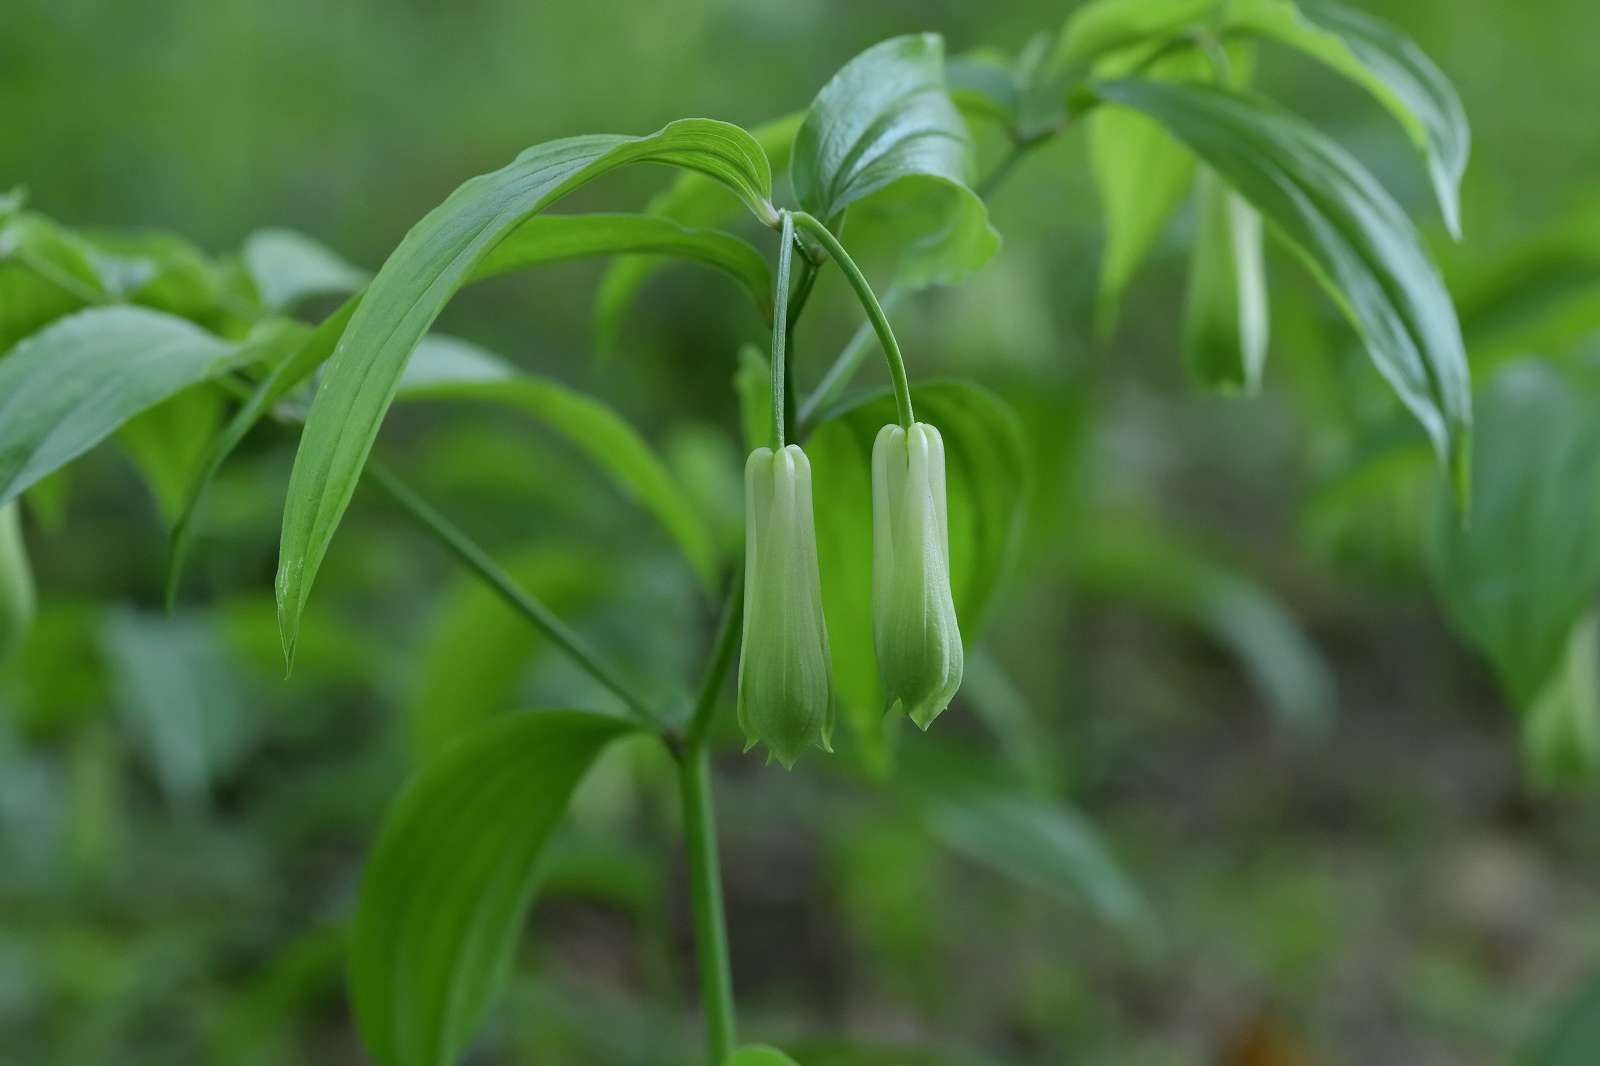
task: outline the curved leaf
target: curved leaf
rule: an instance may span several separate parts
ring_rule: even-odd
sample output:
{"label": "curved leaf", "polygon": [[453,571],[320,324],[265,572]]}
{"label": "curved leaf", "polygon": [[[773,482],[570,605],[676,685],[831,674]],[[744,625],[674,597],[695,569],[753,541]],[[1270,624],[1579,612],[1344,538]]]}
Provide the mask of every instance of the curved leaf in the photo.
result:
{"label": "curved leaf", "polygon": [[1415,42],[1386,21],[1334,0],[1305,0],[1298,4],[1284,0],[1232,0],[1228,8],[1228,25],[1281,41],[1306,53],[1364,88],[1397,119],[1424,156],[1443,217],[1452,236],[1460,237],[1459,188],[1470,154],[1470,133],[1464,109],[1452,83]]}
{"label": "curved leaf", "polygon": [[347,262],[318,241],[297,232],[285,229],[265,229],[253,233],[245,240],[242,251],[243,264],[264,306],[272,310],[288,309],[307,297],[356,292],[368,282],[369,274]]}
{"label": "curved leaf", "polygon": [[738,1049],[723,1061],[721,1066],[798,1066],[793,1059],[783,1052],[773,1047],[765,1045],[747,1045]]}
{"label": "curved leaf", "polygon": [[551,380],[522,373],[489,352],[458,339],[430,333],[419,345],[399,384],[397,399],[447,399],[502,404],[526,411],[582,449],[626,491],[638,499],[673,536],[703,581],[714,581],[717,561],[713,537],[703,518],[656,453],[632,426],[605,404]]}
{"label": "curved leaf", "polygon": [[[885,769],[888,757],[883,704],[874,655],[868,596],[862,591],[871,587],[871,450],[878,430],[896,419],[892,395],[878,394],[836,411],[819,426],[805,445],[817,485],[828,485],[829,499],[816,513],[818,551],[836,689],[840,706],[864,747],[864,755],[875,769]],[[1012,563],[1021,529],[1029,475],[1027,454],[1014,413],[996,395],[971,384],[943,381],[912,390],[918,419],[938,427],[946,446],[951,587],[964,642],[971,647],[978,637],[986,607]]]}
{"label": "curved leaf", "polygon": [[[709,227],[723,225],[736,215],[738,205],[722,185],[694,172],[679,175],[668,188],[654,197],[646,206],[646,214],[667,219],[688,227]],[[613,349],[620,330],[622,316],[645,283],[667,265],[667,261],[655,256],[624,256],[611,265],[602,278],[596,297],[596,331],[600,351]],[[796,132],[805,115],[798,112],[754,128],[750,134],[763,150],[776,172],[788,167]]]}
{"label": "curved leaf", "polygon": [[893,38],[871,47],[847,63],[818,94],[796,136],[790,171],[795,194],[804,209],[826,221],[835,220],[854,204],[873,198],[874,223],[889,229],[901,251],[900,279],[907,285],[948,283],[978,268],[995,252],[999,242],[982,201],[968,186],[974,166],[969,132],[948,92],[944,75],[942,38],[930,33]]}
{"label": "curved leaf", "polygon": [[1412,223],[1379,183],[1344,150],[1301,121],[1262,101],[1223,89],[1193,84],[1179,86],[1140,80],[1118,80],[1097,86],[1102,98],[1154,116],[1235,188],[1309,264],[1355,327],[1375,365],[1423,427],[1441,458],[1449,462],[1459,500],[1467,500],[1471,417],[1469,373],[1454,306]]}
{"label": "curved leaf", "polygon": [[734,235],[713,229],[692,228],[653,214],[614,214],[541,215],[524,222],[480,264],[475,277],[486,277],[541,263],[625,253],[651,257],[670,257],[694,261],[724,272],[745,289],[769,323],[772,315],[772,278],[766,261],[752,245]]}
{"label": "curved leaf", "polygon": [[1269,310],[1260,215],[1240,197],[1218,181],[1209,169],[1203,169],[1195,185],[1197,222],[1185,302],[1184,343],[1186,361],[1195,379],[1209,388],[1257,393],[1267,354]]}
{"label": "curved leaf", "polygon": [[381,1066],[446,1066],[458,1057],[507,975],[522,921],[533,896],[539,858],[576,784],[601,750],[631,729],[627,722],[591,712],[556,711],[506,716],[486,724],[427,766],[407,787],[391,808],[362,878],[350,953],[350,984],[357,1020],[368,1051]]}
{"label": "curved leaf", "polygon": [[91,258],[92,249],[70,232],[36,213],[18,211],[0,215],[0,354],[48,322],[87,305],[105,301],[110,296]]}
{"label": "curved leaf", "polygon": [[299,619],[327,546],[349,502],[408,356],[453,294],[514,228],[585,182],[625,164],[654,161],[704,173],[728,185],[765,223],[777,218],[770,202],[770,167],[759,146],[740,128],[711,120],[681,120],[645,137],[583,136],[536,146],[503,169],[469,180],[415,226],[389,258],[354,311],[312,405],[291,476],[285,509],[276,587],[287,662],[291,664]]}
{"label": "curved leaf", "polygon": [[1126,48],[1171,37],[1215,14],[1223,0],[1092,0],[1076,10],[1066,23],[1048,68],[1053,73],[1085,70],[1101,57]]}
{"label": "curved leaf", "polygon": [[0,364],[0,505],[98,443],[133,416],[199,382],[217,376],[254,357],[255,348],[229,343],[175,316],[143,308],[120,306],[91,308],[69,316],[24,340]]}

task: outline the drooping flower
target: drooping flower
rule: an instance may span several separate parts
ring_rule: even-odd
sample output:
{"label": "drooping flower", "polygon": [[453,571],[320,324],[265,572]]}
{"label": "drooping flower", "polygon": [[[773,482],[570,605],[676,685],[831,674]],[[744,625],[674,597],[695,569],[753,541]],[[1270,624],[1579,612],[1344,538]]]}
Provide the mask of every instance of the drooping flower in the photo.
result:
{"label": "drooping flower", "polygon": [[889,710],[906,713],[924,731],[949,704],[960,685],[964,667],[964,653],[951,591],[944,448],[937,428],[917,422],[908,429],[893,424],[881,429],[873,448],[873,622],[875,649]]}
{"label": "drooping flower", "polygon": [[748,740],[747,749],[760,741],[787,768],[807,745],[818,744],[829,751],[833,716],[830,651],[823,612],[813,516],[810,463],[799,445],[789,445],[776,451],[764,447],[753,450],[746,464],[746,578],[737,706],[738,721]]}

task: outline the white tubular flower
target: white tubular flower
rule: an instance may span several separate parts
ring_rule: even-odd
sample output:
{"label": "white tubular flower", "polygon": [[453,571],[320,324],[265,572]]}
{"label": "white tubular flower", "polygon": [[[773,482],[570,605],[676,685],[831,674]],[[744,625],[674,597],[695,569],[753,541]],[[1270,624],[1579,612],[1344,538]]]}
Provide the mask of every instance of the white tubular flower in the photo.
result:
{"label": "white tubular flower", "polygon": [[949,704],[960,685],[964,667],[964,653],[951,591],[944,450],[940,432],[930,424],[914,423],[909,430],[893,424],[882,428],[874,443],[872,471],[874,544],[873,613],[875,650],[890,712],[904,712],[924,731]]}

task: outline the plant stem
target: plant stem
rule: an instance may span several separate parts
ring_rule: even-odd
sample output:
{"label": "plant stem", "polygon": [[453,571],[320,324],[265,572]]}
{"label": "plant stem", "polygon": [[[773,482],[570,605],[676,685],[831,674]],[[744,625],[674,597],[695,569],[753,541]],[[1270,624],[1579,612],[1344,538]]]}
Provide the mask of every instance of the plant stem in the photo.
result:
{"label": "plant stem", "polygon": [[423,500],[381,464],[373,460],[367,463],[366,476],[464,565],[489,585],[504,601],[565,652],[597,681],[617,696],[637,719],[654,729],[662,725],[660,717],[583,638],[565,624],[539,600],[523,589],[486,552],[450,521]]}
{"label": "plant stem", "polygon": [[788,312],[790,300],[790,273],[794,243],[794,218],[791,212],[780,212],[781,222],[781,237],[775,286],[774,309],[774,321],[771,346],[772,414],[771,446],[775,452],[785,445],[785,424],[786,347],[788,336]]}
{"label": "plant stem", "polygon": [[888,322],[886,314],[867,280],[838,239],[824,224],[806,212],[793,212],[792,216],[796,225],[817,240],[838,265],[858,297],[877,335],[887,360],[895,391],[898,421],[908,430],[915,422],[908,380],[902,354]]}
{"label": "plant stem", "polygon": [[732,1052],[736,1042],[735,1011],[710,778],[710,757],[704,741],[691,743],[679,761],[679,780],[691,882],[693,916],[710,1066],[719,1066]]}
{"label": "plant stem", "polygon": [[744,572],[741,564],[731,582],[708,662],[698,691],[694,708],[685,736],[685,743],[691,747],[705,742],[725,676],[738,646],[743,616],[743,596]]}

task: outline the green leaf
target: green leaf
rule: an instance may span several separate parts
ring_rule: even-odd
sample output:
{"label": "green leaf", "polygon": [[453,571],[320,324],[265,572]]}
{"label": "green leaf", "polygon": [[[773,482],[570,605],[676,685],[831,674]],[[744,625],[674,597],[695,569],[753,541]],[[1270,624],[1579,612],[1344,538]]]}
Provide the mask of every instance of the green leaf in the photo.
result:
{"label": "green leaf", "polygon": [[215,262],[191,242],[174,234],[149,230],[88,230],[81,237],[93,247],[95,264],[110,288],[129,301],[184,317],[210,328],[222,326],[230,311],[223,307],[229,295],[227,280]]}
{"label": "green leaf", "polygon": [[[1189,191],[1195,174],[1194,156],[1157,121],[1132,110],[1112,108],[1092,110],[1087,119],[1093,178],[1102,203],[1106,237],[1101,261],[1097,330],[1104,335],[1114,328],[1121,296]],[[1164,58],[1149,69],[1148,76],[1172,79],[1203,75],[1210,67],[1205,57],[1193,51]]]}
{"label": "green leaf", "polygon": [[193,385],[224,373],[255,355],[252,346],[230,344],[175,316],[137,307],[101,307],[80,311],[31,336],[0,362],[0,504],[7,501],[93,446],[135,415]]}
{"label": "green leaf", "polygon": [[960,767],[958,759],[929,758],[925,753],[914,762],[903,787],[904,796],[931,831],[948,848],[1019,883],[1069,903],[1085,905],[1096,916],[1146,947],[1153,945],[1156,931],[1153,917],[1140,892],[1087,819],[1068,806],[991,781]]}
{"label": "green leaf", "polygon": [[1593,382],[1564,376],[1546,364],[1530,361],[1505,367],[1480,396],[1482,448],[1474,470],[1470,520],[1465,524],[1441,516],[1437,522],[1433,563],[1444,604],[1455,627],[1488,657],[1508,697],[1519,709],[1529,713],[1555,679],[1577,624],[1592,611],[1600,592],[1600,554],[1592,550],[1600,538],[1600,390]]}
{"label": "green leaf", "polygon": [[34,582],[21,526],[20,504],[14,500],[0,505],[0,664],[4,662],[14,648],[18,646],[32,624],[36,605]]}
{"label": "green leaf", "polygon": [[263,305],[270,310],[287,310],[309,297],[352,293],[361,289],[369,279],[368,273],[350,264],[318,241],[297,232],[285,229],[263,229],[246,238],[242,251],[244,267],[255,286]]}
{"label": "green leaf", "polygon": [[[647,204],[646,213],[692,228],[723,226],[738,214],[739,204],[721,184],[693,172],[680,174],[671,185]],[[596,332],[600,351],[614,350],[623,316],[644,284],[670,262],[657,256],[624,256],[610,266],[601,280],[596,299]],[[765,152],[775,172],[788,166],[796,133],[805,115],[798,112],[755,128],[749,133]]]}
{"label": "green leaf", "polygon": [[1600,1057],[1600,974],[1586,980],[1554,1014],[1547,1026],[1541,1026],[1538,1037],[1516,1060],[1517,1066],[1589,1066]]}
{"label": "green leaf", "polygon": [[[882,698],[873,647],[869,597],[862,590],[871,588],[871,450],[878,430],[895,420],[893,397],[885,392],[848,405],[821,422],[805,446],[816,484],[828,486],[828,500],[815,514],[825,613],[839,705],[861,743],[870,768],[886,769],[889,755]],[[1003,401],[984,389],[966,383],[940,382],[912,390],[917,418],[938,428],[945,442],[952,591],[965,646],[975,645],[988,604],[1012,564],[1022,526],[1029,474],[1028,456],[1015,415]]]}
{"label": "green leaf", "polygon": [[798,1066],[794,1059],[774,1047],[763,1045],[745,1045],[723,1060],[722,1066]]}
{"label": "green leaf", "polygon": [[186,493],[223,417],[223,398],[216,386],[203,383],[183,391],[126,422],[117,433],[117,441],[129,455],[149,486],[163,520],[170,526],[181,513]]}
{"label": "green leaf", "polygon": [[1331,0],[1308,0],[1300,5],[1286,0],[1229,0],[1228,27],[1258,34],[1297,48],[1363,87],[1399,121],[1425,158],[1438,203],[1451,235],[1460,238],[1459,188],[1470,154],[1470,133],[1464,109],[1451,82],[1416,43],[1392,25],[1359,9]]}
{"label": "green leaf", "polygon": [[770,434],[773,402],[770,359],[766,352],[751,343],[740,347],[734,379],[734,388],[739,400],[742,441],[747,451],[766,445]]}
{"label": "green leaf", "polygon": [[0,219],[0,354],[44,325],[86,305],[103,302],[110,297],[91,258],[92,249],[73,234],[40,215],[29,212],[15,212]]}
{"label": "green leaf", "polygon": [[[512,709],[522,676],[545,643],[542,636],[475,575],[461,574],[444,596],[417,654],[417,672],[406,712],[412,752],[419,761],[431,758],[487,720]],[[519,553],[506,563],[507,572],[558,615],[564,617],[603,594],[612,583],[615,568],[607,562],[567,548],[537,549]]]}
{"label": "green leaf", "polygon": [[1162,531],[1147,519],[1131,515],[1099,515],[1095,522],[1075,529],[1070,560],[1075,589],[1084,595],[1135,602],[1201,628],[1237,659],[1269,707],[1286,725],[1315,732],[1327,726],[1333,704],[1333,681],[1328,666],[1291,617],[1270,594],[1248,578],[1211,559],[1197,547]]}
{"label": "green leaf", "polygon": [[440,399],[499,404],[527,412],[583,450],[613,481],[650,511],[677,542],[701,579],[714,582],[718,559],[713,537],[706,523],[660,458],[631,425],[606,405],[554,381],[523,373],[489,352],[458,339],[431,334],[421,340],[398,385],[398,400]]}
{"label": "green leaf", "polygon": [[[770,271],[761,253],[743,239],[715,229],[690,228],[665,217],[648,214],[583,214],[538,216],[522,224],[480,264],[479,276],[488,276],[540,263],[625,253],[645,256],[685,259],[722,271],[743,287],[767,321],[771,322],[773,286]],[[598,309],[602,316],[620,314],[621,309],[601,305]]]}
{"label": "green leaf", "polygon": [[1120,80],[1098,86],[1104,100],[1134,108],[1159,120],[1249,201],[1311,268],[1355,326],[1377,368],[1425,430],[1438,455],[1449,463],[1459,499],[1465,504],[1468,489],[1471,410],[1469,371],[1452,302],[1412,223],[1379,183],[1342,149],[1303,122],[1262,101],[1226,90],[1200,85],[1174,86],[1152,81]]}
{"label": "green leaf", "polygon": [[367,1049],[380,1066],[444,1066],[455,1061],[508,975],[524,917],[533,897],[539,859],[578,781],[602,749],[631,729],[626,721],[581,710],[514,714],[487,723],[424,768],[393,804],[362,877],[350,952],[350,982],[356,1017]]}
{"label": "green leaf", "polygon": [[503,169],[469,180],[414,227],[383,266],[350,319],[313,403],[291,475],[286,503],[276,586],[286,659],[291,664],[301,614],[327,547],[347,506],[410,353],[453,294],[510,231],[575,188],[621,165],[640,162],[669,164],[704,173],[726,184],[766,224],[774,222],[768,161],[755,141],[740,128],[711,120],[681,120],[645,137],[583,136],[536,146]]}
{"label": "green leaf", "polygon": [[944,78],[942,38],[930,33],[893,38],[871,47],[847,63],[817,95],[796,137],[790,171],[796,197],[807,211],[829,223],[858,203],[865,215],[852,211],[851,225],[869,225],[890,237],[900,253],[899,282],[909,286],[950,283],[974,271],[991,257],[1000,242],[981,199],[968,187],[975,162],[967,128],[949,95]]}
{"label": "green leaf", "polygon": [[1205,21],[1216,13],[1222,0],[1092,0],[1076,10],[1066,23],[1048,69],[1054,73],[1084,71],[1101,57],[1130,47],[1172,38],[1191,26]]}
{"label": "green leaf", "polygon": [[1591,612],[1574,626],[1558,666],[1527,712],[1523,725],[1523,746],[1526,766],[1533,783],[1547,787],[1584,780],[1600,769],[1600,614]]}
{"label": "green leaf", "polygon": [[1196,183],[1196,226],[1185,307],[1184,344],[1186,360],[1196,380],[1211,388],[1253,394],[1258,391],[1267,354],[1269,310],[1260,215],[1205,168]]}

